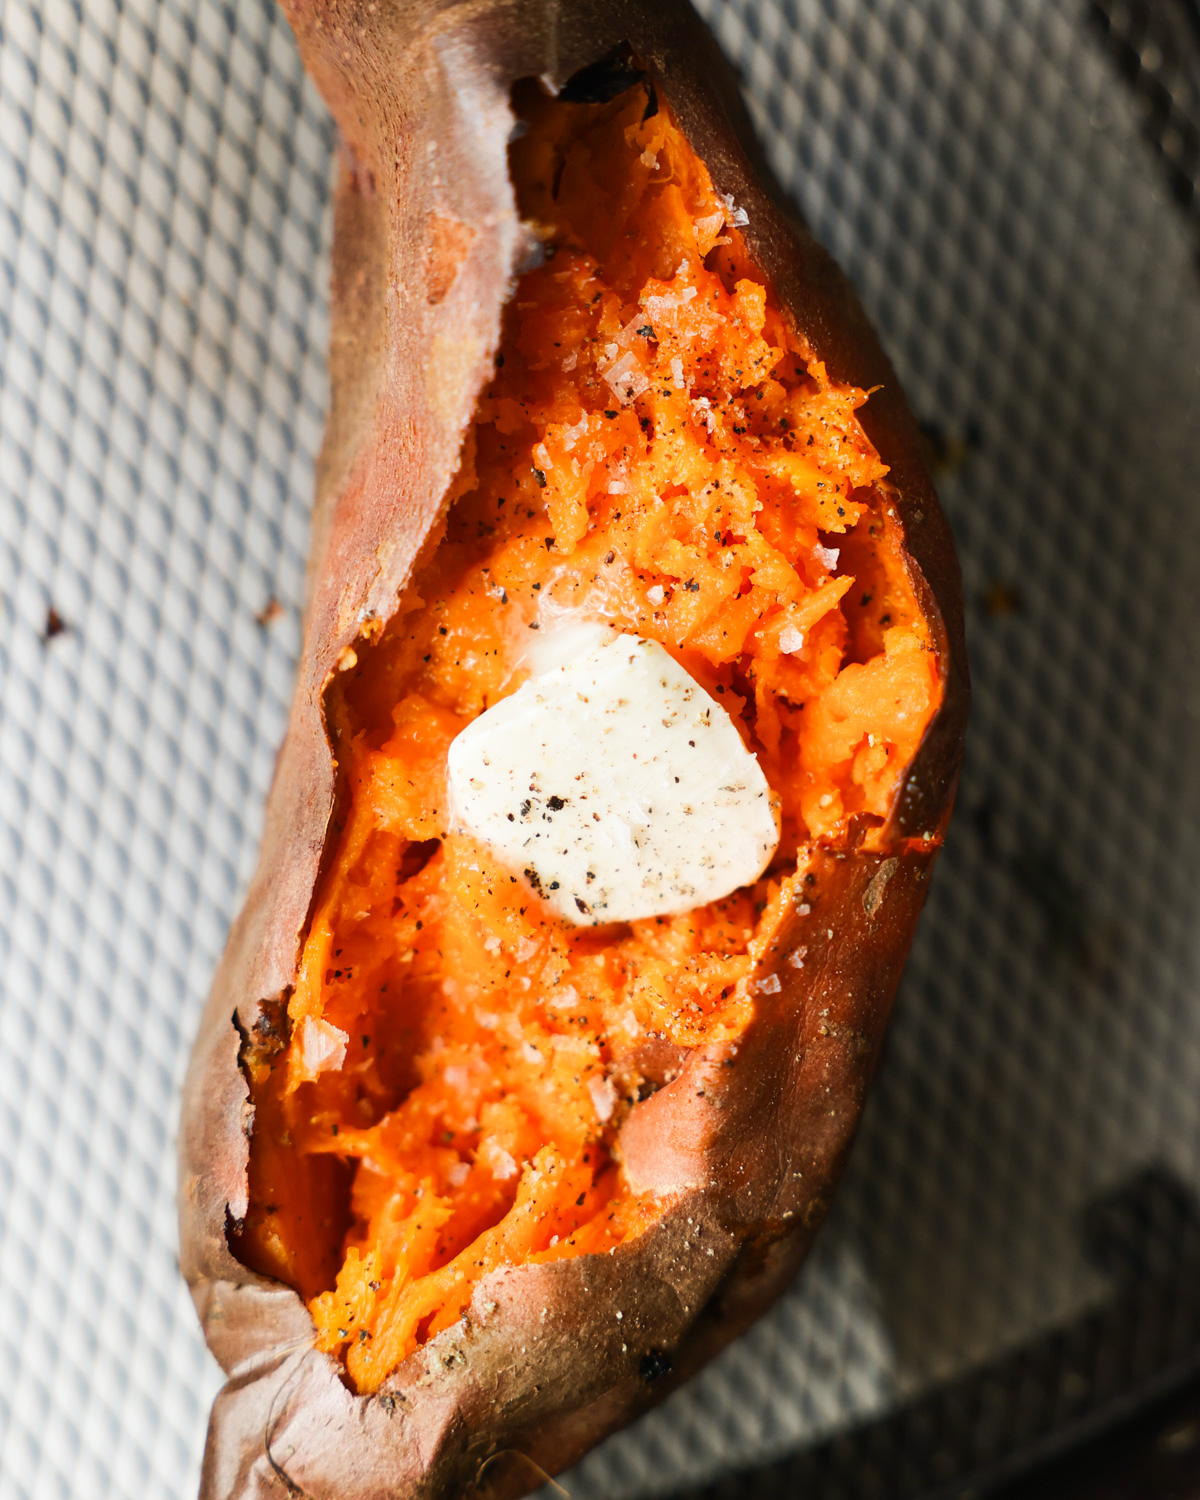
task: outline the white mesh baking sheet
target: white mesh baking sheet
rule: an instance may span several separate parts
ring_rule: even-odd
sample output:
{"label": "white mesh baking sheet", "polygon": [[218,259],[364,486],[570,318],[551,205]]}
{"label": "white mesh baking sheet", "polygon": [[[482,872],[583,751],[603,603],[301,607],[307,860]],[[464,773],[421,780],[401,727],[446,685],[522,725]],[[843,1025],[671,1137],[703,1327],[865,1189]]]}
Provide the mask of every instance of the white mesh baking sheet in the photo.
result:
{"label": "white mesh baking sheet", "polygon": [[[1200,501],[1200,289],[1188,223],[1172,202],[1082,0],[706,0],[702,8],[738,65],[777,171],[863,294],[942,462],[941,493],[962,545],[976,701],[960,814],[941,865],[850,1175],[816,1255],[778,1310],[643,1423],[605,1444],[564,1481],[576,1500],[660,1494],[836,1431],[1074,1314],[1103,1290],[1079,1251],[1078,1212],[1092,1194],[1152,1161],[1200,1191],[1200,927],[1193,855],[1200,832]],[[123,1500],[194,1495],[208,1404],[218,1383],[176,1268],[173,1135],[187,1051],[218,954],[250,873],[296,654],[313,469],[323,418],[332,130],[270,0],[0,0],[0,1496]]]}

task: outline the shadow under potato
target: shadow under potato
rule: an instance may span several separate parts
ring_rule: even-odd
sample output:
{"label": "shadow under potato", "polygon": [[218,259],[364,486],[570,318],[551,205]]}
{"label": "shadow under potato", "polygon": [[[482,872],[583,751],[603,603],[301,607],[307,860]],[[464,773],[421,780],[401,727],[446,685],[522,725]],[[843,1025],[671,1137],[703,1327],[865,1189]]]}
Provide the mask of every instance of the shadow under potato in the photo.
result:
{"label": "shadow under potato", "polygon": [[886,1418],[837,1437],[805,1453],[680,1493],[680,1500],[796,1500],[937,1500],[986,1494],[1082,1442],[1153,1395],[1168,1391],[1200,1372],[1200,1207],[1194,1194],[1164,1167],[1152,1164],[1089,1203],[1079,1220],[1083,1251],[1109,1278],[1113,1290],[1100,1306],[1076,1320],[903,1407]]}

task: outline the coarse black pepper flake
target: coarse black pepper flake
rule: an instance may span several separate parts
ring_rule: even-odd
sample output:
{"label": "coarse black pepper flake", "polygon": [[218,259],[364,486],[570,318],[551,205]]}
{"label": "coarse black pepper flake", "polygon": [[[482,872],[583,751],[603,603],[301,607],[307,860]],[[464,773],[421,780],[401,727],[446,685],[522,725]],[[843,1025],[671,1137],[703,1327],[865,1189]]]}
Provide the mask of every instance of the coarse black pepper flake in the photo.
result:
{"label": "coarse black pepper flake", "polygon": [[532,473],[539,488],[545,488],[547,482],[545,472],[537,467],[532,467]]}

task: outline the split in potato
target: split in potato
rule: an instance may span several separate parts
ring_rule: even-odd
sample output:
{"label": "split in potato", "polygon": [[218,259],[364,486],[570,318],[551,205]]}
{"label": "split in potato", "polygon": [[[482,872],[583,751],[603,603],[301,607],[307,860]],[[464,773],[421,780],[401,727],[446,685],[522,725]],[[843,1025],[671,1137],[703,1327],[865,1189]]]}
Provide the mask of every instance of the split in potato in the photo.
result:
{"label": "split in potato", "polygon": [[[646,1232],[670,1204],[625,1172],[619,1132],[632,1106],[675,1079],[693,1049],[720,1041],[735,1047],[755,1017],[763,958],[785,914],[805,903],[800,850],[879,850],[905,774],[942,700],[944,672],[902,556],[903,536],[881,459],[856,416],[871,393],[836,383],[790,321],[743,241],[739,206],[720,197],[656,89],[640,82],[607,103],[569,103],[524,83],[516,95],[525,128],[509,151],[520,215],[531,228],[531,259],[507,305],[494,375],[480,398],[444,519],[386,626],[330,684],[325,706],[339,772],[338,800],[286,1021],[257,1031],[242,1050],[254,1111],[247,1210],[235,1247],[246,1264],[297,1289],[314,1315],[318,1347],[342,1360],[356,1391],[372,1393],[413,1350],[463,1317],[478,1282],[492,1269],[608,1252]],[[778,799],[781,841],[760,880],[702,908],[626,923],[581,926],[550,914],[534,867],[513,867],[457,828],[446,795],[446,756],[455,735],[529,676],[533,638],[581,619],[659,643],[732,718]]]}

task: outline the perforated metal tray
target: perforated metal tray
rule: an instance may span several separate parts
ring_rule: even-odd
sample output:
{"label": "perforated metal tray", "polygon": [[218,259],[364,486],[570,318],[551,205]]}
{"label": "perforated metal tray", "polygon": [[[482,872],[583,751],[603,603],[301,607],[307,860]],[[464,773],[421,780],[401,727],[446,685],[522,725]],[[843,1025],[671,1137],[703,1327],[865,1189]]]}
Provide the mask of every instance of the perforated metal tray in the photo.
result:
{"label": "perforated metal tray", "polygon": [[[1111,1305],[1114,1265],[1080,1229],[1096,1196],[1138,1207],[1148,1166],[1186,1224],[1200,1186],[1200,929],[1195,861],[1200,825],[1200,293],[1193,228],[1145,138],[1137,96],[1119,80],[1106,30],[1080,0],[709,0],[702,7],[739,66],[776,170],[860,289],[929,435],[964,562],[976,699],[960,812],[937,877],[847,1183],[811,1263],[775,1313],[645,1421],[601,1447],[563,1481],[576,1500],[666,1494],[813,1444],[913,1401]],[[0,1444],[0,1496],[137,1499],[194,1494],[207,1407],[217,1383],[175,1266],[173,1131],[186,1052],[225,933],[250,872],[296,651],[313,463],[323,421],[331,129],[270,0],[0,0]],[[1093,1400],[1069,1391],[1070,1360],[1037,1399],[1043,1437]],[[993,1443],[1001,1458],[1031,1439],[1018,1422]],[[1112,37],[1129,34],[1130,7],[1103,10]]]}

